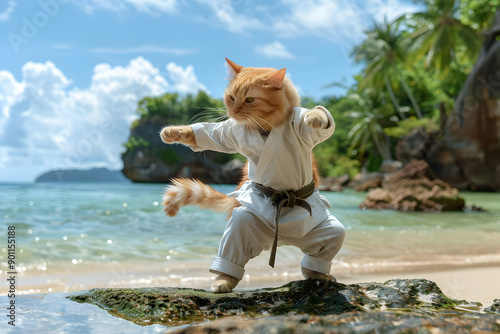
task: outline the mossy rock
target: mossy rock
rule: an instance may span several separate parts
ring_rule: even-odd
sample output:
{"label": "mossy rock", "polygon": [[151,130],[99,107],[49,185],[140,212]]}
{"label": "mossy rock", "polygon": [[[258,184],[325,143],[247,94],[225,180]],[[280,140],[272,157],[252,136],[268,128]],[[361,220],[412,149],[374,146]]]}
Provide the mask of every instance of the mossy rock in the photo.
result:
{"label": "mossy rock", "polygon": [[445,310],[454,310],[457,306],[471,304],[465,301],[457,301],[446,297],[434,282],[420,279],[408,280],[396,279],[381,283],[367,283],[346,285],[334,282],[308,279],[310,280],[295,281],[278,288],[271,288],[248,291],[238,291],[226,294],[214,294],[205,290],[172,288],[108,289],[93,289],[68,297],[73,301],[94,304],[106,310],[112,315],[126,319],[140,325],[160,324],[170,326],[176,326],[199,323],[227,317],[236,317],[244,319],[266,316],[287,316],[305,314],[322,316],[356,311],[362,312],[392,309],[399,312],[410,312],[414,314],[437,314]]}

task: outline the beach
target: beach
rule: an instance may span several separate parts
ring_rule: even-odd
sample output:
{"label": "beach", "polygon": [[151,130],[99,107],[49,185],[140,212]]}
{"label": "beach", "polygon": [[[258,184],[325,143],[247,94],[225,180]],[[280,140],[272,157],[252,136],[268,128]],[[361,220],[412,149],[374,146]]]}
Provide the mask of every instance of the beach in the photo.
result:
{"label": "beach", "polygon": [[[110,187],[101,185],[49,185],[22,184],[18,185],[2,185],[1,211],[4,219],[1,228],[6,231],[8,226],[16,226],[17,250],[16,256],[17,294],[23,295],[81,291],[93,288],[170,286],[208,289],[214,277],[208,270],[226,223],[226,216],[195,208],[184,208],[176,218],[165,218],[160,204],[163,186],[127,184]],[[487,212],[412,213],[361,210],[357,208],[365,194],[346,190],[342,193],[323,193],[332,204],[332,211],[346,227],[347,235],[344,246],[333,262],[331,273],[342,283],[381,282],[394,278],[425,278],[436,282],[445,294],[453,298],[480,302],[487,305],[500,296],[500,287],[496,278],[500,277],[500,194],[492,193],[464,193],[468,204],[483,206]],[[276,268],[272,269],[267,265],[269,253],[265,252],[247,264],[245,276],[236,289],[243,290],[279,286],[291,281],[302,279],[299,265],[302,255],[299,249],[289,246],[279,247]],[[7,249],[2,245],[1,271],[4,276],[7,272]],[[230,192],[233,186],[217,186],[221,191]]]}
{"label": "beach", "polygon": [[[72,292],[97,288],[173,287],[192,288],[209,290],[215,276],[207,271],[210,263],[191,264],[181,264],[174,268],[157,268],[152,264],[146,265],[142,264],[122,266],[118,264],[71,270],[67,268],[59,268],[45,273],[19,275],[18,293],[23,295],[47,293]],[[390,279],[399,278],[406,279],[421,278],[436,282],[444,294],[454,299],[463,299],[482,303],[485,307],[490,305],[494,299],[500,298],[500,285],[497,280],[500,275],[500,264],[479,265],[445,266],[441,265],[420,267],[408,265],[399,268],[373,269],[373,271],[356,272],[343,270],[331,271],[340,283],[349,284],[369,282],[384,282]],[[267,266],[267,255],[263,254],[248,264],[246,277],[240,282],[236,290],[250,290],[271,287],[277,287],[292,281],[303,279],[298,269],[291,266],[279,265],[274,269]]]}

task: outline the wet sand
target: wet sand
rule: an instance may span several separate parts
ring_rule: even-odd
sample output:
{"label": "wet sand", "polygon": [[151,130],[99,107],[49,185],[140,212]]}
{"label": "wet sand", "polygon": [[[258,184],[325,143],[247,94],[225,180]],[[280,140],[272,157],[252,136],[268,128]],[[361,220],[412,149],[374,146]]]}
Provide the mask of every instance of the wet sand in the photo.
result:
{"label": "wet sand", "polygon": [[[215,276],[208,272],[209,263],[174,263],[170,266],[160,266],[152,264],[130,264],[110,263],[102,264],[69,266],[65,265],[51,265],[46,270],[30,271],[18,274],[18,283],[17,290],[19,294],[32,294],[79,291],[94,288],[131,288],[161,286],[209,289],[212,281]],[[422,278],[436,282],[444,294],[452,298],[480,302],[484,305],[489,305],[495,299],[500,299],[500,284],[497,279],[500,275],[500,264],[488,264],[460,266],[448,266],[438,265],[416,266],[407,264],[403,266],[386,268],[378,267],[369,272],[365,269],[355,270],[351,268],[347,270],[334,265],[332,272],[341,283],[349,284],[365,282],[383,282],[390,279],[399,278],[409,279],[416,278]],[[291,281],[302,279],[298,266],[285,263],[279,264],[273,269],[267,266],[267,257],[261,256],[248,264],[246,274],[238,286],[237,290],[246,290],[267,287],[277,287]]]}

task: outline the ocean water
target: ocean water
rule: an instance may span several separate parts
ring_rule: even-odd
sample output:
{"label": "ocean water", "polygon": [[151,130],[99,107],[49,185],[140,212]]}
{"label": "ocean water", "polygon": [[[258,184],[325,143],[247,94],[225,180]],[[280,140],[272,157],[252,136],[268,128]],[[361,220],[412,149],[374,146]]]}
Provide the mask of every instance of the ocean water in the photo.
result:
{"label": "ocean water", "polygon": [[[192,207],[184,207],[176,217],[168,218],[162,211],[161,200],[164,186],[155,184],[101,183],[46,184],[0,184],[0,273],[7,273],[7,238],[8,226],[15,226],[16,248],[16,269],[19,275],[18,286],[19,293],[67,292],[95,287],[166,285],[207,287],[211,278],[208,268],[216,252],[227,221],[225,215]],[[368,273],[412,271],[416,268],[433,268],[491,266],[500,264],[500,193],[463,193],[467,203],[482,206],[487,212],[425,213],[405,213],[386,210],[381,211],[361,210],[357,208],[366,194],[352,191],[340,193],[322,192],[332,204],[332,212],[346,227],[347,235],[343,248],[333,262],[332,272],[339,277]],[[274,270],[267,266],[268,253],[264,253],[247,264],[246,285],[258,284],[259,278],[268,281],[290,278],[299,278],[301,251],[292,247],[282,247],[278,250],[277,265]],[[235,186],[214,186],[218,191],[231,192]]]}

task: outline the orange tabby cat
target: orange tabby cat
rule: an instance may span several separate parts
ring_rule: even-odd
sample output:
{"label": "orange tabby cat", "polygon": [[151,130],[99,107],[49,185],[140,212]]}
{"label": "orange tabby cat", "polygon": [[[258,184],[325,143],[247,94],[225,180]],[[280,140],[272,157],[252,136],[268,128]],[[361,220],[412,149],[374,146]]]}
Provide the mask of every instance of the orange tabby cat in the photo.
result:
{"label": "orange tabby cat", "polygon": [[230,81],[224,95],[224,100],[230,120],[218,123],[200,123],[187,126],[168,126],[161,131],[161,138],[166,144],[179,143],[190,146],[194,151],[211,150],[229,153],[240,153],[249,159],[242,181],[234,193],[226,195],[216,191],[211,187],[196,180],[174,179],[165,194],[163,204],[167,215],[174,216],[182,206],[192,205],[228,213],[231,217],[220,245],[219,254],[212,264],[210,271],[219,275],[211,290],[217,293],[231,291],[242,278],[245,264],[263,250],[272,248],[270,265],[274,267],[274,257],[278,243],[294,245],[302,249],[305,255],[301,264],[304,277],[334,280],[333,276],[329,275],[331,261],[341,247],[345,233],[342,224],[328,211],[329,203],[314,188],[313,180],[317,186],[319,178],[311,151],[314,146],[330,137],[334,130],[335,124],[329,112],[321,106],[310,110],[300,108],[300,98],[295,87],[285,75],[286,69],[242,67],[227,59]]}

